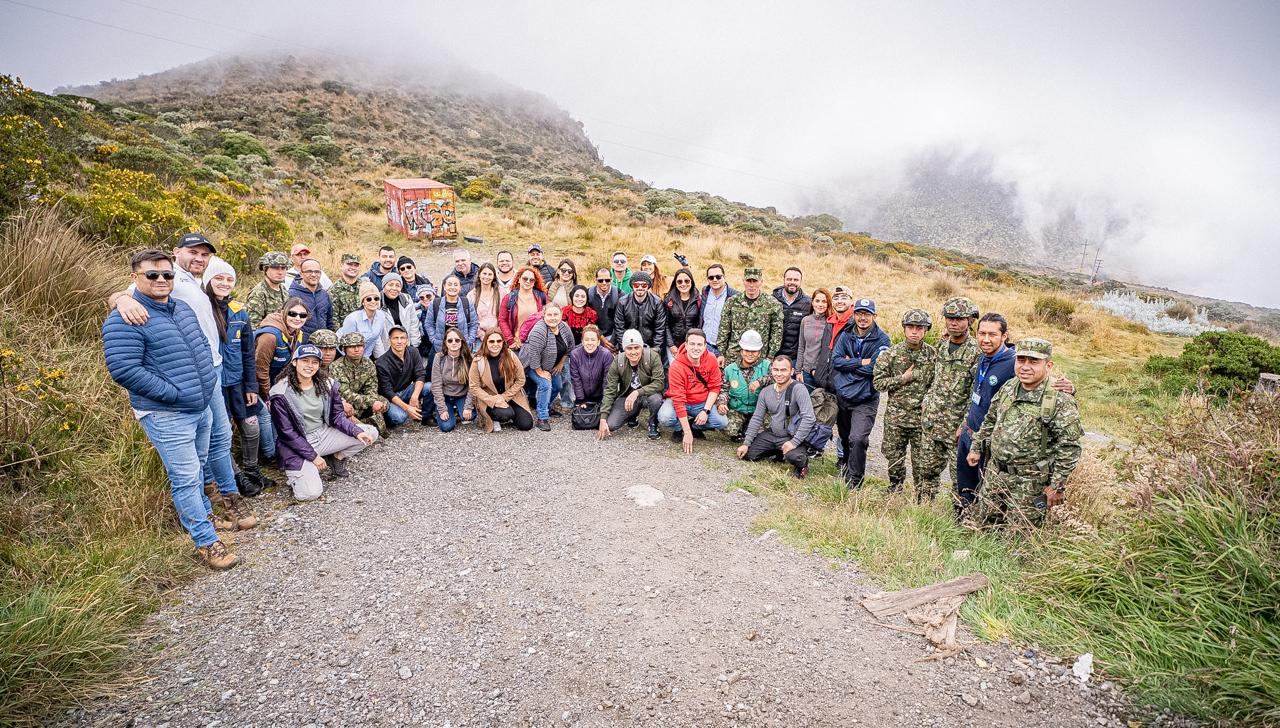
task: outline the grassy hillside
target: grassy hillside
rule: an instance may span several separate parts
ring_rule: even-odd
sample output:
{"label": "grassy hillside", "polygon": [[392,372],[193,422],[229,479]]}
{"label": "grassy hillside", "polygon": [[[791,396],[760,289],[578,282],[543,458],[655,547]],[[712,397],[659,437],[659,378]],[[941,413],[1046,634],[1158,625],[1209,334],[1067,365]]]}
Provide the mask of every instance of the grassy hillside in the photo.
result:
{"label": "grassy hillside", "polygon": [[[0,87],[0,214],[19,213],[0,238],[3,260],[30,262],[0,284],[0,359],[5,385],[0,396],[0,676],[0,723],[39,720],[40,711],[112,689],[123,672],[126,638],[169,585],[191,573],[156,458],[130,419],[123,394],[106,381],[96,332],[106,294],[121,284],[126,250],[167,243],[180,231],[199,228],[213,235],[231,261],[246,271],[261,252],[306,240],[332,271],[343,251],[371,257],[383,242],[420,253],[385,225],[381,184],[385,177],[425,174],[455,184],[464,194],[458,217],[462,232],[486,239],[476,257],[540,242],[552,260],[573,256],[581,271],[604,264],[613,250],[656,255],[668,275],[676,268],[671,252],[687,254],[697,274],[712,260],[725,263],[737,288],[745,265],[761,266],[772,282],[791,264],[806,270],[806,288],[843,282],[878,300],[886,330],[910,306],[936,309],[958,292],[1011,319],[1014,336],[1043,335],[1058,345],[1057,364],[1078,383],[1086,427],[1134,443],[1187,406],[1161,390],[1142,366],[1153,355],[1176,356],[1185,342],[1089,307],[1091,291],[1066,279],[957,253],[845,233],[830,215],[793,218],[701,193],[654,189],[602,165],[579,125],[538,97],[499,87],[386,88],[348,69],[291,60],[243,59],[189,67],[60,97],[34,93],[5,78]],[[1266,607],[1197,618],[1245,584],[1261,600],[1274,596],[1277,550],[1257,529],[1274,523],[1274,498],[1246,497],[1242,506],[1179,470],[1152,486],[1117,480],[1113,454],[1090,450],[1074,517],[1043,535],[1036,545],[1074,560],[1062,578],[1033,550],[988,537],[976,540],[952,527],[944,513],[887,501],[874,489],[864,500],[840,498],[828,473],[798,489],[760,469],[754,484],[773,504],[768,522],[798,542],[839,558],[855,558],[892,584],[919,583],[960,568],[945,557],[956,544],[972,544],[1002,586],[966,615],[986,636],[1035,641],[1062,651],[1090,648],[1106,624],[1125,624],[1126,615],[1100,609],[1090,585],[1106,585],[1115,599],[1150,597],[1152,576],[1142,583],[1108,581],[1088,571],[1095,565],[1109,576],[1132,566],[1123,554],[1173,554],[1195,569],[1224,569],[1218,584],[1197,584],[1199,601],[1170,607],[1171,613],[1216,635],[1226,629],[1251,650],[1247,660],[1196,653],[1197,645],[1179,640],[1173,653],[1150,650],[1159,662],[1181,653],[1200,673],[1166,667],[1152,684],[1138,678],[1155,663],[1135,658],[1146,623],[1102,641],[1103,668],[1143,686],[1145,698],[1209,716],[1280,720],[1265,703],[1277,695],[1274,645],[1259,640]],[[1028,617],[1042,607],[1069,611],[1081,603],[1088,626],[1047,642]],[[1247,451],[1224,476],[1247,494],[1275,457],[1264,447]],[[1194,511],[1187,503],[1209,507],[1204,540],[1175,547],[1169,539]],[[1234,560],[1213,566],[1201,562],[1209,543],[1224,545]],[[1249,433],[1266,432],[1272,411]]]}

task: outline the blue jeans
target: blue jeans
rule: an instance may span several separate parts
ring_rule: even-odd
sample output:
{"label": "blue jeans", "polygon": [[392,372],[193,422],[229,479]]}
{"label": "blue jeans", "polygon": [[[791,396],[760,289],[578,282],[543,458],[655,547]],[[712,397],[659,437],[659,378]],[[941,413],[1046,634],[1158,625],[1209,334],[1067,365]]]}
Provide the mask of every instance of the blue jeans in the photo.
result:
{"label": "blue jeans", "polygon": [[570,371],[570,362],[567,356],[564,360],[564,366],[560,375],[561,379],[560,398],[561,404],[566,408],[572,408],[574,401],[574,395]]}
{"label": "blue jeans", "polygon": [[209,501],[205,495],[202,462],[207,459],[213,418],[211,408],[198,413],[155,412],[143,417],[140,423],[164,464],[170,482],[172,499],[182,525],[187,531],[197,547],[206,547],[219,539],[208,516],[212,509]]}
{"label": "blue jeans", "polygon": [[548,420],[550,416],[550,402],[557,397],[561,389],[563,382],[562,374],[553,374],[549,379],[539,376],[534,368],[526,367],[526,376],[529,381],[533,382],[536,388],[535,398],[536,402],[535,410],[537,419],[542,420]]}
{"label": "blue jeans", "polygon": [[[218,391],[212,399],[210,406],[213,418],[206,458],[201,461],[206,482],[216,481],[219,492],[226,495],[239,493],[236,483],[234,466],[232,461],[231,448],[233,434],[231,424],[224,397]],[[220,382],[220,366],[213,369]]]}
{"label": "blue jeans", "polygon": [[276,452],[276,439],[273,422],[267,402],[263,402],[258,415],[260,432],[259,436],[260,452],[263,457],[270,459],[275,458]]}
{"label": "blue jeans", "polygon": [[810,372],[802,372],[802,378],[803,382],[811,392],[816,387],[816,379]]}
{"label": "blue jeans", "polygon": [[[702,426],[694,425],[694,419],[705,409],[705,401],[700,403],[686,405],[686,409],[691,428],[695,430],[716,430],[723,429],[728,423],[726,416],[720,414],[715,407],[708,412],[708,419],[706,424]],[[659,423],[670,428],[680,429],[679,420],[672,400],[669,398],[664,400],[658,414]]]}
{"label": "blue jeans", "polygon": [[[393,403],[389,403],[386,417],[390,424],[397,426],[402,425],[410,419],[408,412]],[[420,407],[425,404],[430,407],[433,403],[429,402],[430,383],[424,383],[419,395],[419,403]],[[415,382],[395,394],[403,401],[408,403],[413,391]]]}
{"label": "blue jeans", "polygon": [[[463,421],[463,411],[466,400],[466,396],[453,396],[445,395],[445,411],[446,417],[441,418],[439,412],[437,412],[437,424],[441,432],[450,432],[455,429],[459,422]],[[473,408],[472,419],[476,416]]]}

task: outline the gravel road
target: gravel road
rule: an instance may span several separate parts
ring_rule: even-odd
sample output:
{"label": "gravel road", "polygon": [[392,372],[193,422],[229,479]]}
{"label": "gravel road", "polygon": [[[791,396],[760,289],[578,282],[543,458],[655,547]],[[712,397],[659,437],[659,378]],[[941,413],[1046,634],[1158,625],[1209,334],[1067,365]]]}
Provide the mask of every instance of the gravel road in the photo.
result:
{"label": "gravel road", "polygon": [[599,444],[559,418],[552,433],[503,431],[486,437],[468,426],[448,435],[414,428],[355,458],[350,478],[331,484],[323,501],[285,508],[282,496],[265,496],[258,506],[277,508],[264,526],[235,538],[243,563],[231,572],[205,575],[180,590],[174,603],[152,618],[158,632],[138,647],[149,680],[124,695],[72,711],[63,717],[65,725],[280,726],[337,725],[968,726],[1116,726],[1113,689],[1079,687],[1063,665],[1024,657],[1001,645],[982,645],[946,662],[919,662],[930,653],[922,638],[877,626],[857,602],[876,588],[854,568],[831,563],[750,531],[765,502],[727,485],[744,472],[723,442],[700,442],[692,457],[667,440],[648,442],[641,427]]}

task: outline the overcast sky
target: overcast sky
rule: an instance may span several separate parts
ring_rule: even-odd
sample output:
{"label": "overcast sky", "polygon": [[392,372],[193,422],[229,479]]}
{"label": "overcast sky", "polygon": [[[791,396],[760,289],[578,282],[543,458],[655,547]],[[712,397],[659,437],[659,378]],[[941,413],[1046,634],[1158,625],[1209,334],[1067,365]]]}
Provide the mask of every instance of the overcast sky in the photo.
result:
{"label": "overcast sky", "polygon": [[1135,223],[1103,249],[1104,268],[1120,276],[1262,305],[1280,306],[1280,73],[1280,2],[967,2],[963,3],[567,2],[454,3],[250,2],[243,0],[198,4],[152,0],[0,0],[0,72],[17,74],[36,89],[138,75],[259,43],[294,52],[323,47],[444,50],[476,68],[548,96],[583,122],[609,164],[656,185],[711,192],[792,213],[838,206],[855,227],[858,201],[893,186],[905,161],[936,148],[990,157],[998,180],[1017,182],[1023,216],[1034,230],[1064,205],[1075,206],[1099,231],[1107,214],[1119,213]]}

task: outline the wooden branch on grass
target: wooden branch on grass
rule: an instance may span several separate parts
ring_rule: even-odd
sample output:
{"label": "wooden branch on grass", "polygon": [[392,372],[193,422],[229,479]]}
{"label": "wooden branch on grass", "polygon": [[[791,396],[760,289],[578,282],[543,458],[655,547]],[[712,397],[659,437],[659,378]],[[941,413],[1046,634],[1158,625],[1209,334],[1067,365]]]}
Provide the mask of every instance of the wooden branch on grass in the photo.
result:
{"label": "wooden branch on grass", "polygon": [[882,618],[903,612],[940,599],[966,595],[984,589],[990,585],[989,579],[981,573],[976,573],[945,582],[918,588],[875,594],[862,600],[861,605],[877,618]]}

